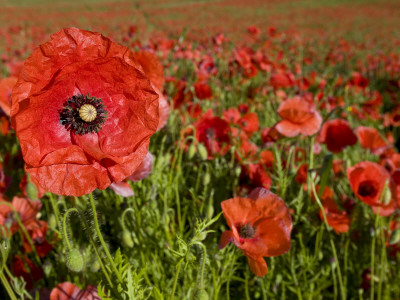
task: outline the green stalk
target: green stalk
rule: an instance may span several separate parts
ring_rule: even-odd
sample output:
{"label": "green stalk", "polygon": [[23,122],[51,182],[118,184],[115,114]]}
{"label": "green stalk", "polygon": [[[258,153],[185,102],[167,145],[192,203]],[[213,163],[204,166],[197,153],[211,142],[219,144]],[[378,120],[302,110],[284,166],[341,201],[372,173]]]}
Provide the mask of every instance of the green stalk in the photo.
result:
{"label": "green stalk", "polygon": [[108,259],[110,263],[112,269],[115,274],[120,282],[121,283],[123,283],[123,280],[118,270],[117,269],[113,259],[109,251],[101,233],[98,222],[97,217],[97,213],[92,193],[90,193],[89,196],[94,221],[95,229],[101,244]]}
{"label": "green stalk", "polygon": [[0,279],[7,292],[11,299],[12,300],[17,300],[17,298],[15,294],[8,281],[4,275],[3,271],[0,271]]}
{"label": "green stalk", "polygon": [[176,271],[173,284],[172,290],[169,298],[170,300],[174,299],[174,296],[176,288],[177,283],[179,276],[181,265],[183,263],[183,259],[179,261],[176,267]]}
{"label": "green stalk", "polygon": [[371,252],[371,294],[370,299],[373,300],[374,300],[375,288],[374,284],[375,270],[375,247],[376,241],[377,229],[379,214],[379,207],[378,210],[375,216],[374,229],[375,230],[374,235],[372,239]]}
{"label": "green stalk", "polygon": [[55,215],[57,221],[58,229],[59,232],[61,236],[60,236],[62,240],[61,224],[60,217],[60,213],[56,202],[54,198],[54,195],[50,193],[49,195],[51,205]]}
{"label": "green stalk", "polygon": [[[309,176],[309,181],[311,185],[312,191],[314,195],[314,197],[322,213],[325,225],[327,229],[331,247],[337,267],[338,278],[339,282],[341,298],[344,300],[346,299],[346,292],[341,273],[339,261],[337,255],[336,248],[332,239],[331,235],[329,231],[329,227],[327,219],[324,208],[320,200],[316,191],[315,184],[312,178],[310,177]],[[313,146],[315,138],[314,136],[311,140],[310,147],[310,159],[309,168],[312,169],[313,167],[314,159]]]}
{"label": "green stalk", "polygon": [[69,208],[65,213],[63,217],[63,225],[64,239],[67,245],[69,251],[73,250],[72,249],[71,244],[70,244],[68,235],[67,230],[67,218],[69,213],[74,212],[78,213],[79,215],[79,211],[75,208]]}

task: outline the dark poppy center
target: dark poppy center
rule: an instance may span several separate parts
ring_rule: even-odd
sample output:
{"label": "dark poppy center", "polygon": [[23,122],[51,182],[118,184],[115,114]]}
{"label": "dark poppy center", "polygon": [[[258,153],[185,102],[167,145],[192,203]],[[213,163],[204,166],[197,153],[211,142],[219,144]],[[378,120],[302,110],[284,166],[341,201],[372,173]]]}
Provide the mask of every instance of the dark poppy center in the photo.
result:
{"label": "dark poppy center", "polygon": [[108,115],[101,98],[91,97],[89,93],[85,96],[81,94],[73,96],[65,102],[63,108],[59,110],[60,116],[60,123],[66,127],[69,130],[73,131],[75,134],[84,135],[88,133],[96,133],[100,131]]}
{"label": "dark poppy center", "polygon": [[210,127],[210,129],[209,127],[206,131],[206,136],[208,140],[213,140],[216,136],[217,134],[215,128]]}
{"label": "dark poppy center", "polygon": [[247,239],[252,238],[254,237],[255,233],[255,228],[250,225],[251,224],[247,224],[240,227],[239,232],[240,237]]}
{"label": "dark poppy center", "polygon": [[375,197],[378,191],[377,187],[375,182],[368,180],[367,181],[363,181],[359,186],[358,190],[358,194],[363,197]]}
{"label": "dark poppy center", "polygon": [[396,122],[400,121],[400,115],[396,115],[393,117],[393,121]]}

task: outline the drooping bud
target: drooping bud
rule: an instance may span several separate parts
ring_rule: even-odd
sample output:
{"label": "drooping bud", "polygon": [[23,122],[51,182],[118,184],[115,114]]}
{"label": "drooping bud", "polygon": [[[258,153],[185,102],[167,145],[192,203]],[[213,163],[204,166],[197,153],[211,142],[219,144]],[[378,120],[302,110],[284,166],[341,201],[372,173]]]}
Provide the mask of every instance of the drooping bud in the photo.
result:
{"label": "drooping bud", "polygon": [[196,152],[196,148],[194,144],[192,143],[191,143],[188,149],[188,158],[191,159],[193,158]]}
{"label": "drooping bud", "polygon": [[130,248],[133,248],[134,244],[131,234],[128,230],[124,230],[122,236],[122,238],[124,245]]}
{"label": "drooping bud", "polygon": [[198,150],[198,152],[202,160],[206,160],[208,157],[208,153],[206,147],[201,143],[200,142],[197,146]]}
{"label": "drooping bud", "polygon": [[392,233],[390,237],[389,242],[390,245],[394,245],[400,242],[400,228],[396,228],[398,229],[395,229]]}
{"label": "drooping bud", "polygon": [[80,252],[76,249],[72,249],[67,253],[66,260],[66,264],[69,270],[70,270],[74,272],[81,272],[83,268],[83,258]]}

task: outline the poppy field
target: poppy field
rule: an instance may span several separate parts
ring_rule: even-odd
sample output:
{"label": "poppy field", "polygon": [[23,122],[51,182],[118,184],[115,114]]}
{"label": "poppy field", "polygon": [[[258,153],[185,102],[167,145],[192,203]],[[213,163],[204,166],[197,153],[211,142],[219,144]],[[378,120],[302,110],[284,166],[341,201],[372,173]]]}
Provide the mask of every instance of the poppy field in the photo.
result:
{"label": "poppy field", "polygon": [[0,299],[90,299],[400,299],[400,82],[400,2],[389,0],[291,1],[259,0],[207,1],[160,0],[148,1],[61,1],[51,5],[46,1],[0,1]]}

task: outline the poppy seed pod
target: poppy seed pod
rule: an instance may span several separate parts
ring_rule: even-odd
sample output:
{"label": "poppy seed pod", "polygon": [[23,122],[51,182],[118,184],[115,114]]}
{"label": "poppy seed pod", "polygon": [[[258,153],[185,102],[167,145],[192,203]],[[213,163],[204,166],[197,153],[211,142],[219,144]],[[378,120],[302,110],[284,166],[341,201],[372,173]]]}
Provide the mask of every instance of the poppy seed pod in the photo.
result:
{"label": "poppy seed pod", "polygon": [[79,251],[76,249],[72,249],[67,253],[66,260],[66,264],[69,270],[73,271],[74,272],[81,272],[83,267],[83,258]]}

